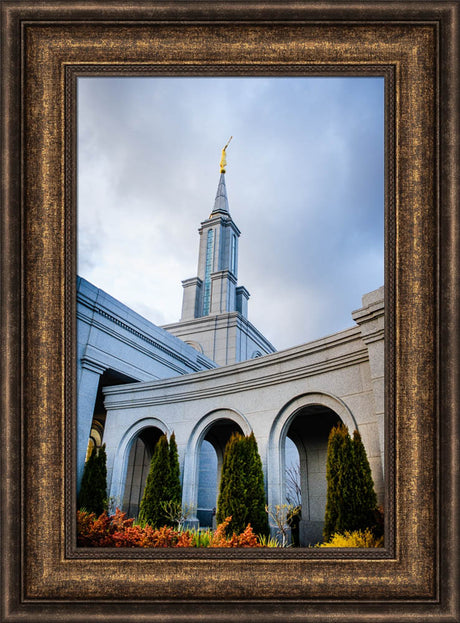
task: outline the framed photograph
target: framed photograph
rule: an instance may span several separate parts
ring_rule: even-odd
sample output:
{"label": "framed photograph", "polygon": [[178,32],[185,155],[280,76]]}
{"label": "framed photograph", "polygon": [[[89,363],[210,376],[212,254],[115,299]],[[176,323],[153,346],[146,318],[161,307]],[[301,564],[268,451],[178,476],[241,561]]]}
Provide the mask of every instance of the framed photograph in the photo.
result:
{"label": "framed photograph", "polygon": [[[380,3],[160,3],[27,3],[3,2],[3,75],[2,362],[2,620],[82,620],[92,615],[108,621],[345,620],[458,620],[458,540],[455,530],[458,495],[458,227],[458,105],[458,2]],[[290,124],[271,127],[271,149],[299,154],[295,183],[313,185],[307,165],[328,157],[327,136],[319,132],[313,155],[298,150],[310,121],[304,86],[316,80],[339,90],[340,108],[354,114],[341,120],[361,151],[372,142],[379,165],[362,158],[353,186],[381,187],[374,204],[344,218],[337,200],[326,231],[363,250],[353,261],[371,271],[365,235],[380,237],[381,252],[375,263],[385,279],[352,312],[356,327],[338,326],[325,338],[304,337],[275,353],[263,321],[279,317],[275,291],[261,292],[264,309],[252,324],[245,284],[243,241],[248,246],[247,267],[268,243],[267,214],[256,213],[257,182],[246,192],[261,245],[240,237],[240,218],[232,208],[231,170],[241,186],[252,160],[246,159],[241,172],[230,156],[252,151],[224,121],[226,109],[215,93],[225,87],[240,103],[239,115],[229,106],[227,117],[255,142],[269,108],[274,119],[289,117]],[[210,526],[225,443],[233,431],[255,434],[262,459],[269,509],[286,501],[288,446],[299,462],[300,547],[193,548],[80,547],[77,543],[77,496],[88,452],[105,443],[110,502],[137,516],[151,452],[159,434],[176,435],[182,479],[182,501],[192,509],[190,524]],[[310,548],[324,528],[314,509],[325,509],[325,450],[330,429],[340,421],[360,430],[385,514],[383,548]],[[143,231],[131,238],[127,223],[147,224],[145,208],[135,211],[143,192],[159,198],[150,234],[163,253],[156,272],[174,274],[168,248],[178,246],[177,259],[187,256],[176,220],[191,222],[182,193],[198,192],[210,200],[202,208],[193,252],[198,274],[183,274],[179,260],[175,288],[183,291],[181,319],[148,315],[148,295],[139,291],[139,306],[119,292],[103,285],[104,258],[121,250],[126,264],[133,246],[149,246]],[[279,197],[272,183],[275,159],[257,145],[253,150],[259,177],[266,177],[273,216],[277,200],[295,204],[287,179],[281,177]],[[297,216],[272,221],[272,229],[294,229],[293,246],[302,246],[306,207],[303,194]],[[206,161],[215,139],[214,176],[207,191],[195,163]],[[204,135],[195,155],[189,151],[189,119],[201,96],[204,118],[194,114],[194,136]],[[307,316],[305,294],[312,288],[306,277],[297,280],[294,300]],[[245,131],[243,108],[251,94],[259,108]],[[327,90],[318,99],[324,115],[338,113]],[[129,133],[138,132],[139,159],[126,155]],[[177,160],[177,190],[168,196],[165,181]],[[312,255],[324,251],[323,266],[334,248],[307,242]],[[370,211],[379,207],[381,223],[372,230]],[[273,256],[288,254],[280,233]],[[128,84],[138,101],[126,107]],[[273,283],[282,278],[268,258]],[[113,213],[102,207],[107,195],[113,200]],[[343,161],[350,171],[353,163],[344,147]],[[127,193],[123,180],[137,189],[136,197]],[[100,136],[110,148],[100,155]],[[148,105],[157,123],[149,126]],[[341,143],[335,134],[329,149]]]}
{"label": "framed photograph", "polygon": [[[152,485],[164,504],[172,502],[190,528],[213,528],[232,515],[231,526],[241,533],[249,523],[257,534],[278,531],[287,538],[282,515],[294,514],[291,545],[312,546],[322,541],[327,497],[327,449],[330,432],[339,423],[359,432],[367,452],[368,469],[358,473],[361,480],[372,469],[373,481],[365,503],[360,492],[360,519],[341,526],[342,530],[374,525],[382,538],[380,504],[384,507],[384,266],[385,76],[355,71],[356,76],[318,75],[315,67],[303,67],[291,76],[176,77],[167,75],[133,77],[77,76],[78,191],[77,226],[77,470],[78,506],[102,512],[107,495],[111,514],[119,508],[131,518],[182,523],[162,515],[156,502],[146,500]],[[223,505],[217,502],[228,476],[220,477],[230,436],[254,433],[262,469],[249,487],[243,466]],[[162,468],[156,466],[145,489],[156,444],[163,433],[177,444],[180,481],[163,491],[157,488]],[[94,501],[93,462],[84,464],[91,448],[105,463],[107,477]],[[232,128],[237,138],[217,148],[214,137]],[[394,98],[393,82],[387,77],[388,103]],[[331,535],[337,528],[333,518],[327,528]]]}

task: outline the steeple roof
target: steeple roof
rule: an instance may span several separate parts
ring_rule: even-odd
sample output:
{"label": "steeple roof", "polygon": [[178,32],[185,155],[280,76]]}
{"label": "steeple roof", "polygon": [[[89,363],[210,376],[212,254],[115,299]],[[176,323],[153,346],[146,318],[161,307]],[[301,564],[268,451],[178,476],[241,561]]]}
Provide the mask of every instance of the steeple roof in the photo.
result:
{"label": "steeple roof", "polygon": [[220,178],[215,199],[214,207],[211,214],[211,218],[216,215],[223,214],[229,216],[229,208],[226,188],[225,179],[225,173],[221,172]]}

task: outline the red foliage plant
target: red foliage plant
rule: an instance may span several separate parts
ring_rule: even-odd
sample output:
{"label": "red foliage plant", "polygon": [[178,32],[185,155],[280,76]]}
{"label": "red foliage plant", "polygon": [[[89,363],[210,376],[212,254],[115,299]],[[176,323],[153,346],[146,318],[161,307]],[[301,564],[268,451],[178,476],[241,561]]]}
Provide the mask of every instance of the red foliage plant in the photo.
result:
{"label": "red foliage plant", "polygon": [[210,545],[210,547],[261,547],[257,535],[254,534],[250,524],[248,524],[246,528],[242,533],[238,535],[235,533],[230,537],[226,537],[226,529],[232,518],[230,516],[225,519],[217,528],[213,535]]}
{"label": "red foliage plant", "polygon": [[[158,529],[154,529],[149,525],[142,527],[138,525],[133,525],[134,519],[127,519],[126,514],[117,509],[115,515],[109,516],[105,511],[98,517],[93,513],[88,513],[84,511],[77,511],[77,545],[83,547],[194,547],[193,535],[188,531],[177,531],[170,527],[164,526]],[[209,547],[261,547],[261,546],[249,523],[244,532],[238,535],[234,533],[231,537],[226,537],[225,532],[231,520],[230,516],[218,526],[211,539]]]}

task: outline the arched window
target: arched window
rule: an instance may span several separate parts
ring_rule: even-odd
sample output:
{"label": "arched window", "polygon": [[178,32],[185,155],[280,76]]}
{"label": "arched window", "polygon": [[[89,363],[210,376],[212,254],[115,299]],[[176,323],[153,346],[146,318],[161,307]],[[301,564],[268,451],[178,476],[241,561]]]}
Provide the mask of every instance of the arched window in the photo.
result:
{"label": "arched window", "polygon": [[104,428],[102,423],[98,420],[94,419],[92,423],[87,450],[85,461],[87,461],[91,454],[94,447],[98,448],[101,447],[102,443],[103,430]]}

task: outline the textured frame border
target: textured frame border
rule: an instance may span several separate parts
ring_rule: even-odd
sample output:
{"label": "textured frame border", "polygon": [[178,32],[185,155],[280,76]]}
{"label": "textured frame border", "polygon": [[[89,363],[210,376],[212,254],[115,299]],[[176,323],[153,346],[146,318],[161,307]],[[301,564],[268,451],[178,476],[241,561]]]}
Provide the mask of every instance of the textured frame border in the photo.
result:
{"label": "textured frame border", "polygon": [[[173,63],[165,65],[149,63],[145,65],[95,65],[66,64],[64,68],[65,114],[65,168],[66,214],[70,216],[70,221],[65,229],[66,250],[75,249],[76,163],[76,101],[78,77],[86,76],[185,76],[189,77],[225,75],[236,76],[289,76],[293,77],[314,76],[377,76],[385,79],[385,104],[386,130],[385,134],[386,204],[387,221],[385,247],[387,251],[386,278],[387,304],[391,310],[394,306],[395,233],[395,174],[394,170],[395,152],[395,110],[396,100],[395,67],[390,65],[353,64],[339,65],[293,65],[233,64],[200,66],[196,65],[179,66]],[[68,340],[66,351],[66,369],[72,372],[66,375],[66,392],[65,465],[65,554],[67,558],[135,559],[140,558],[176,558],[180,560],[187,558],[229,558],[240,557],[252,559],[321,558],[337,558],[337,552],[330,549],[309,549],[305,548],[253,550],[215,549],[133,549],[129,550],[76,547],[75,521],[76,511],[75,499],[76,483],[75,479],[77,424],[76,417],[76,383],[75,356],[73,347],[74,321],[76,316],[74,275],[75,275],[74,253],[68,252],[66,256],[66,272],[69,276],[68,287],[65,292],[66,324],[65,336]],[[384,549],[340,550],[340,558],[390,558],[395,556],[395,534],[394,499],[395,469],[394,418],[388,418],[385,428],[385,482],[386,500],[385,542],[389,545]],[[387,413],[394,413],[394,349],[389,348],[386,354]],[[395,338],[395,323],[391,316],[385,326],[386,343],[392,344]]]}
{"label": "textured frame border", "polygon": [[[459,371],[458,212],[458,2],[319,3],[155,2],[122,3],[26,2],[8,0],[2,3],[3,144],[2,281],[2,325],[4,348],[2,363],[2,620],[82,621],[90,615],[106,621],[219,621],[380,620],[459,621],[459,554],[455,523],[458,513],[458,377]],[[66,179],[65,67],[121,64],[170,66],[176,71],[189,71],[192,66],[222,68],[263,64],[271,70],[308,65],[350,68],[354,64],[395,68],[395,240],[389,251],[395,266],[386,265],[393,292],[385,294],[395,338],[386,353],[394,364],[394,384],[389,401],[395,436],[395,536],[385,558],[336,553],[329,559],[243,556],[194,558],[72,558],[65,544],[65,456],[66,410],[76,398],[72,384],[75,322],[68,304],[74,284],[74,237],[68,237],[75,218],[69,212],[75,179]]]}

